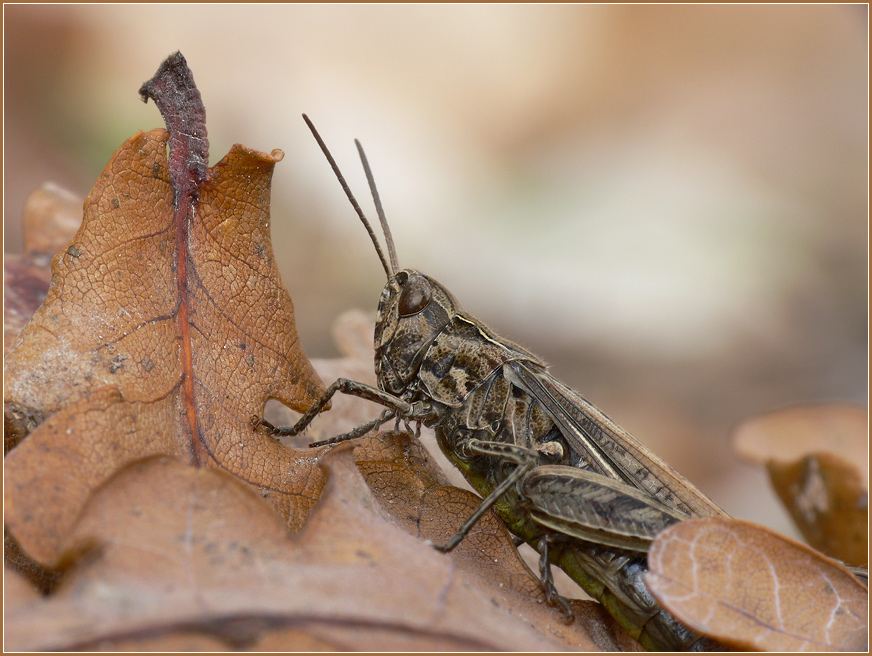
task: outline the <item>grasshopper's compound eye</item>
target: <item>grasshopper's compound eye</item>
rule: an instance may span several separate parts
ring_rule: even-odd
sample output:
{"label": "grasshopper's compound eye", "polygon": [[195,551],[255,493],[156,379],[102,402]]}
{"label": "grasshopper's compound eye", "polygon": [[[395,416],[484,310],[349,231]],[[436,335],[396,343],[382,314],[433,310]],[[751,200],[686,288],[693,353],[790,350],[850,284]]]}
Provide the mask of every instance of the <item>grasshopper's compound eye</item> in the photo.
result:
{"label": "grasshopper's compound eye", "polygon": [[399,300],[398,307],[399,317],[405,317],[410,316],[420,312],[429,304],[432,298],[432,289],[430,283],[424,278],[419,276],[415,276],[410,278],[402,291]]}

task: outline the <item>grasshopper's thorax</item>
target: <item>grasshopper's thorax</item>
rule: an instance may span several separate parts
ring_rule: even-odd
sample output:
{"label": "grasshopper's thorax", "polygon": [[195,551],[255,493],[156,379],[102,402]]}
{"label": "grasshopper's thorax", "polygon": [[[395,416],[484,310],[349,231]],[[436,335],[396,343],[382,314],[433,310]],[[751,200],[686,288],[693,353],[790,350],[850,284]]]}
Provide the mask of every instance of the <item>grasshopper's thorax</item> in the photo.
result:
{"label": "grasshopper's thorax", "polygon": [[406,269],[396,274],[384,288],[379,303],[374,336],[375,354],[375,365],[379,387],[394,394],[400,395],[416,380],[421,361],[427,349],[436,337],[461,309],[454,296],[435,280],[414,270]]}

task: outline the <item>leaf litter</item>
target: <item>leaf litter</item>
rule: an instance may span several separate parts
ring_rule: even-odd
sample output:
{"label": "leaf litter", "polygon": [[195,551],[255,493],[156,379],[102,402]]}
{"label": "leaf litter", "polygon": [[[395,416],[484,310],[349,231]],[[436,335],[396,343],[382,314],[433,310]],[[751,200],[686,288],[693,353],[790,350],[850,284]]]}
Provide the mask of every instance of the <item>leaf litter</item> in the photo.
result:
{"label": "leaf litter", "polygon": [[[5,463],[7,649],[198,649],[483,650],[639,649],[596,602],[571,601],[577,620],[569,625],[544,600],[538,580],[520,558],[505,527],[489,512],[451,555],[437,554],[427,542],[444,543],[481,502],[473,493],[451,486],[426,449],[410,433],[391,431],[365,437],[352,446],[305,448],[307,441],[345,432],[378,412],[357,399],[342,399],[303,436],[281,443],[250,428],[270,399],[302,412],[324,391],[320,379],[372,377],[371,350],[359,341],[360,315],[336,339],[346,357],[310,365],[298,343],[291,301],[275,267],[269,235],[269,191],[273,167],[284,157],[277,149],[269,155],[238,146],[209,170],[204,108],[183,57],[176,52],[141,90],[159,106],[169,128],[135,135],[115,153],[86,201],[82,225],[53,261],[46,299],[25,327],[7,320],[5,433],[17,432]],[[691,569],[697,561],[686,553],[673,559]]]}
{"label": "leaf litter", "polygon": [[260,415],[269,398],[302,412],[324,391],[320,379],[302,351],[294,328],[292,303],[275,266],[269,235],[269,191],[273,167],[283,157],[236,146],[215,166],[206,170],[205,115],[183,57],[176,53],[161,68],[148,94],[181,95],[181,108],[194,109],[194,120],[179,124],[165,103],[158,103],[170,129],[136,134],[117,150],[85,202],[82,226],[55,256],[45,300],[14,338],[6,356],[5,417],[30,417],[4,463],[6,537],[22,558],[7,558],[5,647],[20,650],[116,648],[142,649],[295,648],[435,650],[604,649],[632,646],[597,603],[573,602],[579,620],[568,626],[544,600],[535,577],[521,559],[503,525],[491,514],[454,555],[438,554],[425,540],[445,540],[480,502],[473,494],[450,486],[425,450],[408,433],[384,433],[360,440],[356,447],[293,448],[251,429],[251,417]]}

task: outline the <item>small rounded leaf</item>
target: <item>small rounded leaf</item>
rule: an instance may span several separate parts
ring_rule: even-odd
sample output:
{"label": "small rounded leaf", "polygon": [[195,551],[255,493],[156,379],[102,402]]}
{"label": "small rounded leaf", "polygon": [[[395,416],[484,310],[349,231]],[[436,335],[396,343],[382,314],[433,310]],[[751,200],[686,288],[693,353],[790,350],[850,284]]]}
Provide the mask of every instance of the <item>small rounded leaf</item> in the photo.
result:
{"label": "small rounded leaf", "polygon": [[648,556],[649,571],[645,579],[650,590],[660,604],[687,626],[732,648],[771,651],[845,651],[866,650],[868,642],[868,590],[847,569],[806,546],[759,526],[743,521],[718,518],[700,518],[679,523],[663,531],[654,541]]}
{"label": "small rounded leaf", "polygon": [[806,539],[814,548],[857,567],[868,563],[868,430],[867,411],[864,407],[841,404],[828,404],[793,408],[772,413],[749,421],[740,426],[734,437],[735,448],[743,459],[766,466],[774,489]]}

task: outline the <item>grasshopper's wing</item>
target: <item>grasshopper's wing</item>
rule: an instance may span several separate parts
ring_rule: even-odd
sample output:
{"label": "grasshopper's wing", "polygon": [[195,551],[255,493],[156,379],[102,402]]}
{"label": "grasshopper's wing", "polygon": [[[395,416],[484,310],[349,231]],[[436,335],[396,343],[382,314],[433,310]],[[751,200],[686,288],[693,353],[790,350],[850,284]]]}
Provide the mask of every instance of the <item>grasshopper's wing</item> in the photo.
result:
{"label": "grasshopper's wing", "polygon": [[530,501],[532,518],[542,525],[561,533],[599,544],[645,553],[651,541],[661,530],[674,523],[687,519],[687,515],[657,502],[650,495],[624,483],[591,471],[560,465],[535,467],[521,480],[521,492]]}
{"label": "grasshopper's wing", "polygon": [[684,478],[588,401],[549,374],[544,368],[530,362],[516,360],[505,365],[504,371],[510,382],[534,397],[558,427],[571,448],[583,458],[590,468],[606,477],[625,483],[653,497],[662,504],[690,516],[727,516],[727,514]]}

